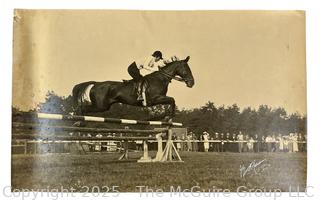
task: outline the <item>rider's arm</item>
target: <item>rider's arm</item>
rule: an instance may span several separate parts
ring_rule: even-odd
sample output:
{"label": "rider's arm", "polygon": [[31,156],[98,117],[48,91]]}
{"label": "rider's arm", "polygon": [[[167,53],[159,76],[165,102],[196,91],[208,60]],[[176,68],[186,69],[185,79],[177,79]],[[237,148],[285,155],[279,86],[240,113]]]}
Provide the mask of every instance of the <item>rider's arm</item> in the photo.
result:
{"label": "rider's arm", "polygon": [[166,64],[168,64],[172,62],[170,59],[163,59],[163,63]]}
{"label": "rider's arm", "polygon": [[153,68],[145,67],[143,69],[147,70],[151,72],[157,71]]}
{"label": "rider's arm", "polygon": [[154,61],[155,63],[154,57],[150,56],[151,57],[148,57],[145,61],[143,65],[143,68],[148,69],[152,68],[154,65]]}
{"label": "rider's arm", "polygon": [[170,63],[170,61],[163,59],[164,60],[159,60],[161,61],[157,62],[157,66],[160,68],[164,67],[165,66],[169,63]]}

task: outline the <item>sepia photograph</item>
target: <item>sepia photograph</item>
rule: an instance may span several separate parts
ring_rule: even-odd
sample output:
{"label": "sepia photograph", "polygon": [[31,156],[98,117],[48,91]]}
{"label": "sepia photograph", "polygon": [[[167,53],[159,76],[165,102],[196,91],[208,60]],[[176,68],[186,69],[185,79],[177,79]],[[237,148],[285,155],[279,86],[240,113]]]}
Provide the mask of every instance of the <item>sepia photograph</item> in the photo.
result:
{"label": "sepia photograph", "polygon": [[48,191],[92,193],[140,192],[250,192],[305,192],[307,187],[307,138],[306,55],[306,25],[305,12],[297,10],[208,10],[196,11],[117,10],[15,9],[13,17],[12,139],[11,144],[11,192],[44,190]]}

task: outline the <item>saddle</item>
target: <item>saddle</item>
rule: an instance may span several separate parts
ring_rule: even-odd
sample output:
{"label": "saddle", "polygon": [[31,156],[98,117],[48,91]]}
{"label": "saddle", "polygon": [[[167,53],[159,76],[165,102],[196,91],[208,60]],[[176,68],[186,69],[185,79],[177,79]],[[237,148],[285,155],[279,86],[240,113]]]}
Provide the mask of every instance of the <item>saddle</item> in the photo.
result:
{"label": "saddle", "polygon": [[145,106],[147,105],[146,94],[147,89],[149,85],[148,84],[147,80],[146,80],[142,78],[138,81],[133,80],[123,80],[123,83],[128,83],[132,82],[133,83],[133,87],[131,93],[131,95],[137,95],[137,99],[138,101],[142,101],[143,106]]}

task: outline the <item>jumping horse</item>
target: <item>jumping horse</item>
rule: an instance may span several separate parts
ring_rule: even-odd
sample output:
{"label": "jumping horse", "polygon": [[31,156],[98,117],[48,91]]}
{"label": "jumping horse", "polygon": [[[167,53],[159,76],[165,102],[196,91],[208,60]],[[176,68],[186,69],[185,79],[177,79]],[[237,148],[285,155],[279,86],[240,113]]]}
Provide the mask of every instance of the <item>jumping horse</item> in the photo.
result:
{"label": "jumping horse", "polygon": [[[88,113],[103,112],[109,110],[113,103],[121,103],[136,106],[143,106],[142,102],[137,100],[137,94],[131,92],[134,92],[135,84],[133,80],[128,81],[130,82],[108,81],[101,82],[91,81],[85,82],[75,85],[72,91],[73,102],[73,106],[76,114],[83,115]],[[175,114],[175,99],[166,95],[167,94],[168,86],[172,79],[179,80],[177,81],[185,82],[187,87],[192,88],[194,84],[194,79],[188,63],[190,58],[189,55],[186,59],[172,62],[168,64],[164,67],[157,71],[145,76],[143,82],[147,84],[147,86],[145,93],[147,99],[146,106],[153,106],[163,104],[170,105],[170,115],[172,118]],[[89,94],[90,102],[84,101],[83,97],[86,92],[88,94],[89,89]]]}

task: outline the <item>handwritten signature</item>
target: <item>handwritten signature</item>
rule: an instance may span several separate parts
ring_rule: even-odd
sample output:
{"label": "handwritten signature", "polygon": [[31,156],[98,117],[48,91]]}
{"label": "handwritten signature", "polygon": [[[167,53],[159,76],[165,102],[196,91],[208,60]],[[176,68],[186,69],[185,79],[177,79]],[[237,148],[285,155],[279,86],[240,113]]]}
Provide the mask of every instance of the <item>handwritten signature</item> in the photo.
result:
{"label": "handwritten signature", "polygon": [[270,167],[270,164],[265,164],[263,163],[267,160],[265,159],[258,161],[257,160],[253,160],[247,167],[244,165],[240,165],[240,176],[241,178],[245,177],[248,173],[258,174],[262,172],[269,167]]}

